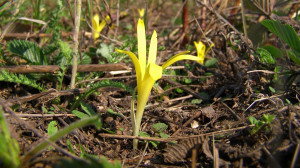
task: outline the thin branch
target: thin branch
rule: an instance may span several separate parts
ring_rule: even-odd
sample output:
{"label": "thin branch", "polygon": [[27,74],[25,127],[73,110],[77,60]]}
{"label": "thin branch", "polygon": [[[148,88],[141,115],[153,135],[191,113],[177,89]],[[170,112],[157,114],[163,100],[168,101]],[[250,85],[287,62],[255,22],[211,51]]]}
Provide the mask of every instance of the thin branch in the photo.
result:
{"label": "thin branch", "polygon": [[75,16],[76,16],[75,20],[74,24],[75,22],[74,34],[73,39],[74,43],[73,54],[73,62],[72,73],[71,82],[70,86],[72,90],[73,89],[75,88],[75,80],[77,72],[77,64],[78,46],[79,46],[78,39],[79,29],[80,25],[81,9],[81,0],[76,0],[78,1],[75,1],[76,10],[75,11]]}

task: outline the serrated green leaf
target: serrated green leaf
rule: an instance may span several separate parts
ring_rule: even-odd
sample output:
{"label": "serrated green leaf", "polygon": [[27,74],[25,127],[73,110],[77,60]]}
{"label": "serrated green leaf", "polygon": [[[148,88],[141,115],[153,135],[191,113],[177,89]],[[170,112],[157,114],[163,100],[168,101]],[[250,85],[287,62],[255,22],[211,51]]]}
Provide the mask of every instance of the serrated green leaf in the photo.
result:
{"label": "serrated green leaf", "polygon": [[14,54],[15,54],[22,58],[26,60],[31,64],[38,65],[48,65],[47,60],[41,51],[40,47],[35,43],[29,41],[21,40],[11,40],[13,41],[9,41],[7,45],[7,50]]}
{"label": "serrated green leaf", "polygon": [[168,127],[169,126],[164,123],[156,123],[151,126],[153,127],[155,132],[161,133],[165,131]]}
{"label": "serrated green leaf", "polygon": [[288,51],[288,55],[291,60],[295,63],[299,65],[300,65],[300,54],[295,51]]}
{"label": "serrated green leaf", "polygon": [[274,58],[273,57],[267,50],[262,48],[258,48],[257,51],[259,53],[260,59],[261,62],[267,64],[274,64],[276,63]]}
{"label": "serrated green leaf", "polygon": [[85,118],[89,117],[90,116],[86,114],[77,110],[73,110],[72,113],[78,117],[82,119]]}
{"label": "serrated green leaf", "polygon": [[268,28],[271,32],[275,34],[282,40],[286,43],[292,48],[298,52],[300,52],[300,40],[298,35],[296,32],[290,25],[286,24],[282,25],[279,21],[269,20],[265,20],[261,22],[264,26]]}
{"label": "serrated green leaf", "polygon": [[27,85],[29,86],[37,89],[43,91],[45,90],[43,85],[41,85],[37,84],[35,80],[29,78],[22,74],[17,75],[13,73],[11,73],[7,71],[4,69],[3,68],[0,74],[0,81],[4,81],[16,83]]}

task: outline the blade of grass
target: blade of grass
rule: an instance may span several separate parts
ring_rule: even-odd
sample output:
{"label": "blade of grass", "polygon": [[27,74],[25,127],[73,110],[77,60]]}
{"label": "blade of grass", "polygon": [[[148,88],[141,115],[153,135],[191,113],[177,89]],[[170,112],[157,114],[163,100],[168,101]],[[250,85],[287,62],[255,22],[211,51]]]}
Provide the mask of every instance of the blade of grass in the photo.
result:
{"label": "blade of grass", "polygon": [[[94,116],[83,119],[82,119],[60,130],[56,133],[50,137],[49,137],[48,141],[53,142],[57,141],[59,139],[63,136],[68,134],[74,130],[88,125],[94,124],[98,124],[99,122],[99,116]],[[21,163],[24,163],[43,150],[47,148],[50,144],[45,140],[44,140],[31,150],[23,155],[21,158]]]}

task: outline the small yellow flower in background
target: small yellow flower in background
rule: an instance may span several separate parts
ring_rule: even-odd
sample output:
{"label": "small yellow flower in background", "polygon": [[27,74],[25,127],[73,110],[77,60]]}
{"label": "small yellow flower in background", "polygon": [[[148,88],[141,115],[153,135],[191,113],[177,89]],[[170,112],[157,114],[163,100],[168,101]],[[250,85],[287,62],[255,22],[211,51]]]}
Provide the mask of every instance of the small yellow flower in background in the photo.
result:
{"label": "small yellow flower in background", "polygon": [[198,62],[201,64],[205,63],[204,62],[205,57],[207,53],[214,45],[215,44],[211,44],[209,48],[206,50],[206,46],[200,41],[198,42],[194,41],[194,44],[196,48],[197,53],[197,57],[198,56],[200,60]]}
{"label": "small yellow flower in background", "polygon": [[[136,113],[131,114],[132,125],[133,129],[133,136],[138,136],[139,134],[140,127],[143,114],[146,105],[152,88],[155,82],[162,77],[162,71],[172,64],[178,61],[185,59],[190,60],[200,61],[202,60],[198,57],[190,55],[186,55],[188,51],[177,54],[168,60],[161,66],[156,64],[157,48],[157,35],[156,31],[154,31],[151,38],[148,56],[148,61],[146,58],[147,53],[146,52],[146,40],[145,27],[143,19],[138,19],[137,30],[138,52],[138,57],[133,53],[129,51],[120,50],[116,49],[117,52],[122,53],[126,53],[132,60],[135,68],[137,79],[137,95],[138,93],[137,102]],[[133,144],[133,148],[137,150],[138,139],[134,139]]]}
{"label": "small yellow flower in background", "polygon": [[103,29],[107,23],[108,22],[110,21],[110,18],[108,14],[105,19],[104,21],[103,19],[99,25],[99,21],[100,19],[98,14],[94,15],[94,16],[92,20],[92,26],[94,30],[94,39],[96,39],[100,37],[100,34]]}
{"label": "small yellow flower in background", "polygon": [[140,18],[143,18],[144,16],[144,12],[145,12],[144,8],[140,8],[142,9],[138,9],[138,11]]}

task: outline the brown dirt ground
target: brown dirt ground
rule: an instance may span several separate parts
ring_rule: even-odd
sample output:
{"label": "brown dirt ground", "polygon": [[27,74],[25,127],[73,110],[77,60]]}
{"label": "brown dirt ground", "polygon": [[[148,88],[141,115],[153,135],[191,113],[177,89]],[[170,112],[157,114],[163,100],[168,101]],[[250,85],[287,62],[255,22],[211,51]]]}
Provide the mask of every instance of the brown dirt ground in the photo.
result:
{"label": "brown dirt ground", "polygon": [[[149,106],[145,111],[141,128],[153,138],[158,136],[151,126],[155,123],[164,123],[169,126],[163,133],[170,135],[177,143],[160,142],[156,148],[148,141],[140,140],[138,151],[132,150],[132,139],[128,136],[131,134],[130,103],[131,95],[123,90],[114,88],[105,88],[83,100],[100,114],[104,130],[97,130],[92,126],[79,129],[65,136],[55,143],[60,147],[68,150],[67,139],[71,142],[77,156],[81,154],[80,144],[88,154],[106,157],[110,160],[118,160],[126,167],[134,167],[138,165],[142,167],[193,167],[212,167],[217,164],[222,167],[289,167],[292,163],[294,157],[298,157],[300,129],[300,107],[296,105],[287,105],[285,100],[289,99],[292,103],[299,103],[299,83],[293,83],[288,89],[283,89],[284,75],[280,75],[281,82],[277,83],[271,82],[274,76],[265,72],[273,69],[261,63],[253,55],[252,44],[244,40],[218,17],[207,10],[205,23],[199,14],[201,6],[194,6],[195,19],[190,16],[188,31],[188,45],[198,39],[208,45],[211,41],[216,45],[208,54],[206,59],[216,58],[219,62],[214,66],[209,68],[190,61],[177,63],[185,68],[175,71],[183,75],[171,76],[165,75],[157,84],[162,88],[169,87],[169,92],[164,91],[160,94],[154,89],[148,102]],[[48,123],[54,120],[58,122],[58,128],[62,128],[79,119],[74,116],[46,117],[33,117],[33,114],[43,114],[42,106],[49,110],[52,106],[54,114],[72,114],[69,110],[69,103],[75,98],[74,94],[61,96],[59,100],[55,97],[45,95],[39,98],[31,100],[25,100],[26,96],[31,96],[40,93],[34,89],[22,85],[4,82],[0,82],[0,88],[1,98],[8,101],[18,98],[25,101],[12,103],[20,106],[15,110],[15,114],[24,114],[20,119],[24,121],[25,125],[20,122],[7,114],[7,120],[13,137],[18,141],[22,155],[42,139],[30,129],[26,125],[33,127],[39,131],[42,135],[46,135]],[[182,34],[178,26],[173,26],[170,16],[175,17],[180,7],[181,3],[173,4],[166,2],[156,8],[150,5],[148,29],[148,35],[154,29],[158,32],[168,31],[169,36],[158,36],[159,45],[167,48],[163,51],[159,51],[158,55],[162,63],[171,55],[185,49],[180,46]],[[59,159],[70,157],[57,148],[50,150],[48,149],[32,159],[27,167],[55,167]],[[263,114],[271,114],[276,116],[274,120],[254,134],[250,133],[253,128],[249,121],[250,115],[262,121]],[[133,74],[129,74],[110,76],[104,73],[104,77],[117,77],[113,80],[123,82],[131,86],[135,86],[135,79],[129,76]],[[199,93],[206,93],[207,100],[203,100],[199,105],[191,103],[193,99],[199,99]],[[127,22],[134,23],[135,14],[121,18],[120,22]],[[134,34],[134,30],[119,29],[119,34]],[[120,116],[107,113],[108,108],[124,115]],[[204,37],[198,23],[207,25],[202,31],[206,32]],[[234,25],[238,26],[241,21],[237,15]],[[276,89],[276,95],[269,90],[269,85]],[[259,72],[250,72],[262,68],[267,71]],[[192,83],[186,84],[183,79],[190,79]],[[299,158],[294,167],[300,167]],[[181,88],[183,93],[176,92],[176,88]],[[68,84],[68,77],[66,77],[64,89]],[[114,132],[115,136],[109,134],[108,130]],[[199,125],[195,128],[192,127],[191,123]],[[91,45],[88,41],[81,45]],[[293,69],[292,63],[288,68]],[[190,67],[186,67],[186,63],[189,63]],[[290,64],[283,60],[284,64]],[[209,77],[204,75],[210,73]]]}

